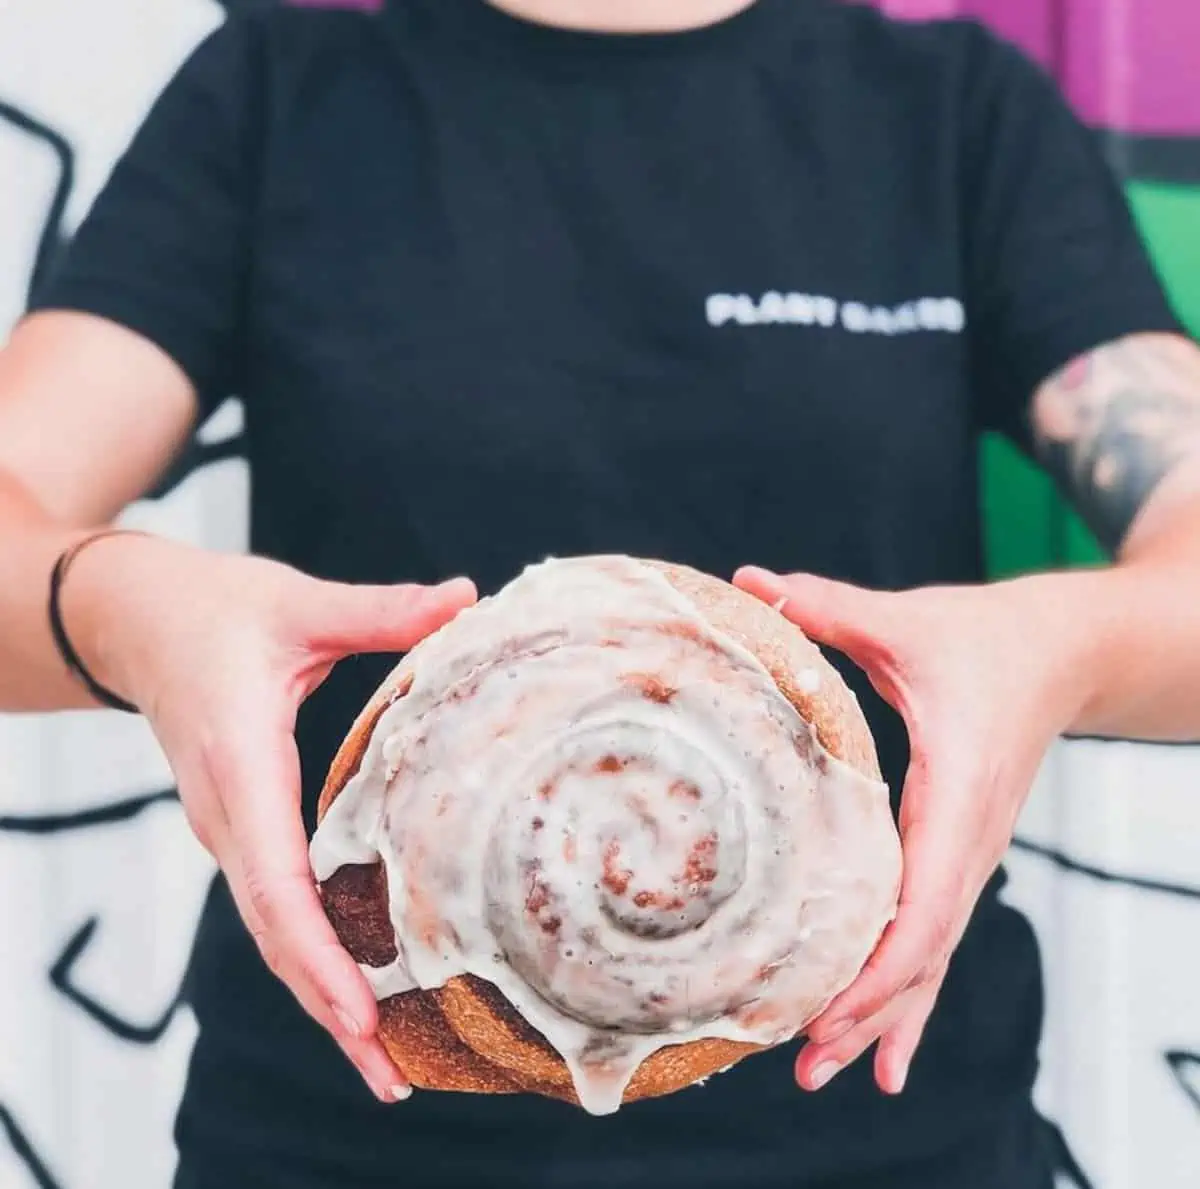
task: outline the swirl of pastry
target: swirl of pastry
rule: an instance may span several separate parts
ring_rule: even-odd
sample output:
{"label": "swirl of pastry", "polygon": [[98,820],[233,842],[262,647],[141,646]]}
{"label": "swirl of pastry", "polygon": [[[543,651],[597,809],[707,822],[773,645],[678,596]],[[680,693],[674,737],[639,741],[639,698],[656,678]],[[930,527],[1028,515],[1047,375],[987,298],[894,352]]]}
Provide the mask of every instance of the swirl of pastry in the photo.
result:
{"label": "swirl of pastry", "polygon": [[[869,733],[853,697],[816,648],[778,614],[728,586],[691,570],[621,557],[594,557],[538,565],[411,651],[369,708],[330,773],[311,856],[333,921],[385,1005],[383,1040],[415,1083],[445,1088],[530,1090],[573,1099],[594,1113],[608,1113],[629,1099],[678,1089],[752,1051],[791,1039],[858,973],[895,910],[900,850]],[[438,1019],[441,1032],[421,1024],[431,1071],[413,1053],[413,1011]],[[461,1048],[473,1073],[463,1085]]]}

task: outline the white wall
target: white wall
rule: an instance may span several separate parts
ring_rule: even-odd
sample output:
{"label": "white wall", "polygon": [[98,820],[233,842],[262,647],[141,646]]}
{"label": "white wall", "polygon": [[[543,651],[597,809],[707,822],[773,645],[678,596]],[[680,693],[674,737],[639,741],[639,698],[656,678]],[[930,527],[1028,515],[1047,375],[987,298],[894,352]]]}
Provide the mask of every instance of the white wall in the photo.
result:
{"label": "white wall", "polygon": [[[172,1010],[210,865],[188,834],[176,802],[141,799],[170,786],[170,774],[142,723],[96,713],[43,720],[0,718],[0,1189],[162,1189],[174,1162],[169,1130],[193,1033],[188,1014]],[[1014,851],[1012,898],[1032,915],[1045,944],[1051,1008],[1040,1097],[1096,1189],[1196,1189],[1200,1177],[1200,765],[1192,752],[1078,744],[1053,756],[1022,825],[1021,836],[1035,848]],[[191,45],[219,18],[220,9],[208,0],[41,0],[0,6],[0,101],[15,105],[65,136],[75,151],[77,176],[66,222],[75,224],[152,96]],[[21,310],[33,253],[60,171],[48,145],[0,118],[0,329]],[[160,504],[135,508],[130,517],[169,534],[219,547],[244,548],[246,475],[243,463],[230,459],[195,474]],[[211,439],[237,430],[235,405],[207,430]]]}

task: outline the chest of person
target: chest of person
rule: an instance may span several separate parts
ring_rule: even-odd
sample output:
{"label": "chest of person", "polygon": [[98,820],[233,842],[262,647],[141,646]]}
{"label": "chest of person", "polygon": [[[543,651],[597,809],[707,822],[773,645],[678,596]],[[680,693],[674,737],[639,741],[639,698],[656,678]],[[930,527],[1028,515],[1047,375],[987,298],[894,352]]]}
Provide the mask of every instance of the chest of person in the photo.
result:
{"label": "chest of person", "polygon": [[[252,356],[263,453],[324,460],[337,479],[325,498],[399,505],[395,476],[403,473],[405,516],[420,494],[445,490],[449,478],[525,522],[547,519],[549,497],[574,530],[546,533],[547,543],[602,544],[608,525],[645,525],[664,504],[734,534],[778,509],[838,505],[861,532],[887,535],[890,516],[912,516],[967,488],[974,468],[968,365],[969,323],[951,162],[937,152],[937,136],[858,106],[851,115],[830,102],[782,103],[751,73],[719,94],[592,85],[453,87],[453,79],[413,67],[403,84],[329,88],[276,136],[264,185],[251,299]],[[611,546],[631,549],[626,526]]]}

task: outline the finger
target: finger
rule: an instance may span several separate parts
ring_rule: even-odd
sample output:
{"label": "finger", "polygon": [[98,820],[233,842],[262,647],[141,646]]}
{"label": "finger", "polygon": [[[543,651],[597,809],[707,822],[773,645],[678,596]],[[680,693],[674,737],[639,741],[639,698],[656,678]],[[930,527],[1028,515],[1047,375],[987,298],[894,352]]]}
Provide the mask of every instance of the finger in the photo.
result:
{"label": "finger", "polygon": [[855,1061],[877,1040],[900,1022],[919,1000],[920,990],[914,989],[903,993],[891,1001],[877,1014],[856,1024],[841,1035],[824,1043],[810,1042],[801,1051],[797,1058],[795,1068],[796,1080],[804,1088],[815,1091],[826,1085],[839,1073]]}
{"label": "finger", "polygon": [[[288,988],[306,1012],[331,1034],[377,1098],[385,1102],[394,1102],[409,1096],[411,1089],[378,1040],[373,1038],[356,1038],[352,1021],[341,1018],[340,1013],[319,994],[313,981],[297,969],[291,969],[286,960],[275,947],[249,896],[243,878],[226,876],[227,882],[239,913],[268,967]],[[240,861],[232,853],[229,865],[236,873]]]}
{"label": "finger", "polygon": [[412,1086],[395,1065],[378,1039],[361,1039],[335,1034],[335,1038],[347,1058],[356,1067],[368,1086],[379,1100],[386,1103],[393,1103],[405,1100],[411,1096]]}
{"label": "finger", "polygon": [[957,938],[956,912],[947,893],[938,893],[942,898],[927,905],[923,900],[902,900],[895,920],[885,933],[878,947],[856,980],[830,1004],[809,1029],[810,1038],[819,1043],[826,1043],[882,1012],[887,1004],[909,990],[939,977]]}
{"label": "finger", "polygon": [[383,586],[359,586],[328,582],[318,583],[304,625],[310,644],[319,651],[340,655],[361,652],[406,652],[476,601],[478,596],[474,585],[468,578],[455,578],[434,587],[411,585]]}
{"label": "finger", "polygon": [[894,596],[807,574],[793,574],[785,577],[757,567],[742,567],[733,577],[734,584],[777,609],[812,639],[838,650],[866,668],[887,653],[886,641],[891,625],[888,600]]}
{"label": "finger", "polygon": [[246,731],[246,724],[263,722],[261,708],[257,719],[246,712],[238,726],[225,732],[216,780],[236,855],[224,868],[260,932],[258,942],[272,965],[323,1024],[332,1012],[353,1038],[372,1037],[378,1025],[375,996],[355,962],[341,945],[322,907],[308,859],[307,842],[300,812],[300,769],[294,741],[280,709],[273,727],[262,726],[248,738],[233,731]]}
{"label": "finger", "polygon": [[911,1065],[926,1026],[937,1000],[941,985],[941,981],[924,986],[913,992],[913,997],[902,1016],[883,1036],[877,1051],[875,1063],[875,1075],[878,1086],[887,1093],[899,1094],[905,1085]]}
{"label": "finger", "polygon": [[936,793],[922,753],[914,754],[902,800],[901,837],[904,865],[897,913],[859,975],[826,1009],[807,1031],[812,1040],[822,1043],[878,1013],[890,1001],[913,985],[938,978],[962,933],[974,897],[968,885],[964,852],[975,846],[970,789],[947,790],[945,783],[954,779],[947,770],[942,789]]}

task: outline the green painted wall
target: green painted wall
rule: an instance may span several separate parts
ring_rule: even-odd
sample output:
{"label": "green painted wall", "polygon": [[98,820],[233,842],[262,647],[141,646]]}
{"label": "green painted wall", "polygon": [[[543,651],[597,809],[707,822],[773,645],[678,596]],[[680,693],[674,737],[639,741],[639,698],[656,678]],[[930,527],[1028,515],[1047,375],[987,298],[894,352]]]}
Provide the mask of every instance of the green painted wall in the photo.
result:
{"label": "green painted wall", "polygon": [[[1007,442],[990,436],[983,446],[982,491],[986,553],[990,575],[1004,577],[1050,566],[1095,564],[1105,556],[1085,527],[1058,497],[1050,481]],[[1200,188],[1131,181],[1125,188],[1150,252],[1177,311],[1194,334],[1200,335]]]}

